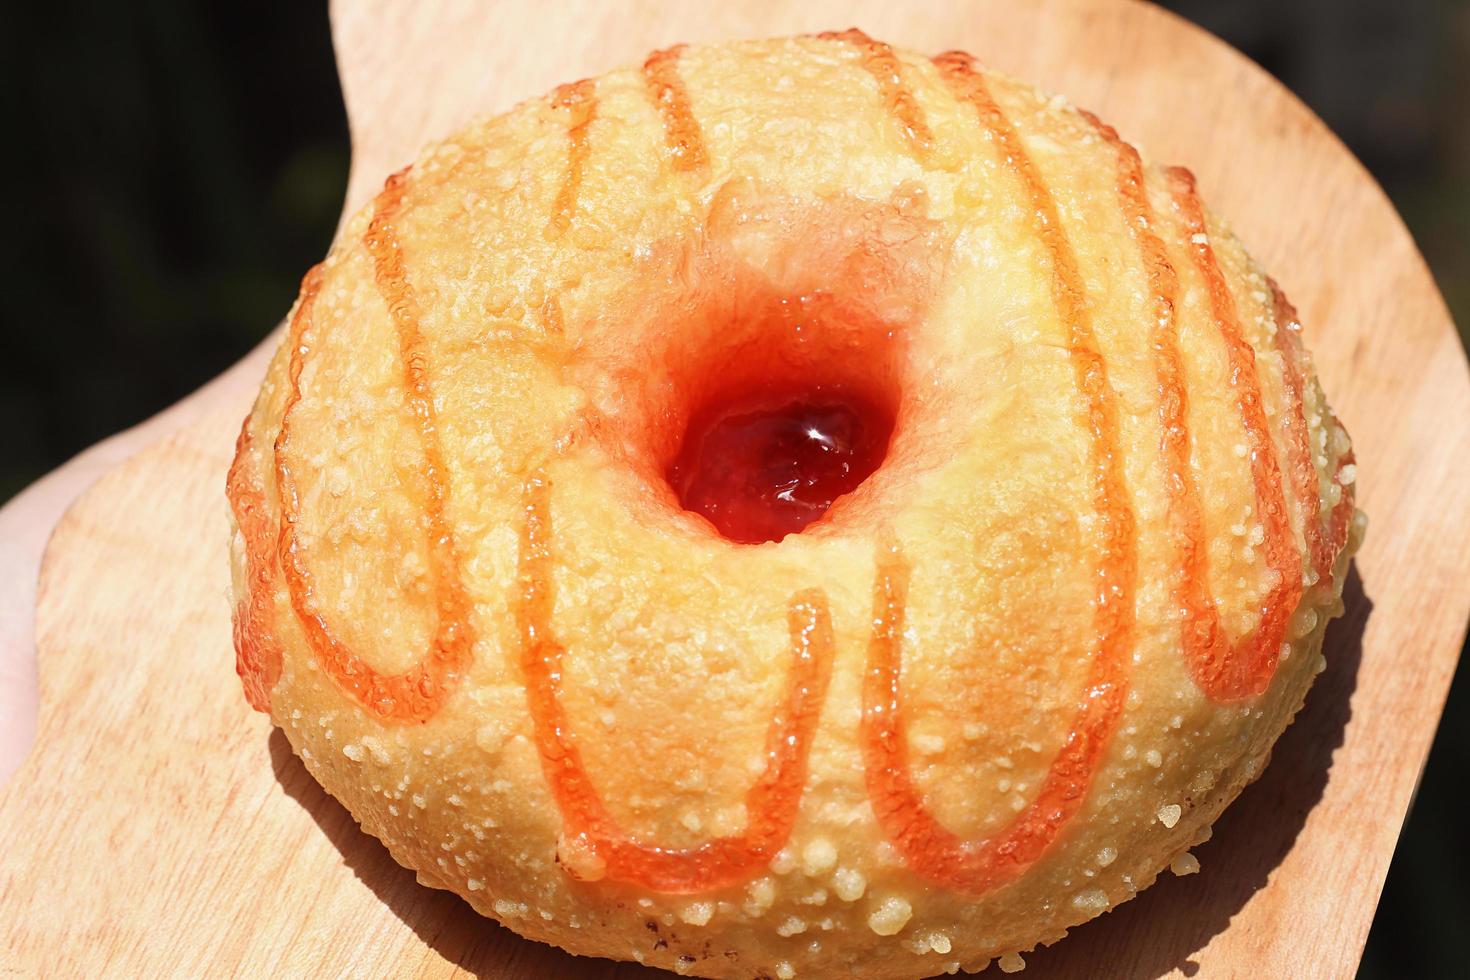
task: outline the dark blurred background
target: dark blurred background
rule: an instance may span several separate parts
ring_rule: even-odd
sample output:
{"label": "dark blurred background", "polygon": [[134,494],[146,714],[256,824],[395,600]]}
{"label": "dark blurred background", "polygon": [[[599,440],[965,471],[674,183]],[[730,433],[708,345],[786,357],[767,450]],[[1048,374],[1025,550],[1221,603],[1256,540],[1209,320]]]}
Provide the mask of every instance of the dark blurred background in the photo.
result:
{"label": "dark blurred background", "polygon": [[[348,163],[348,140],[324,3],[219,4],[170,0],[61,3],[8,6],[0,32],[5,78],[0,88],[12,143],[3,156],[9,215],[0,231],[0,268],[4,268],[0,373],[0,502],[89,444],[164,408],[226,368],[263,337],[289,308],[301,273],[327,249],[341,205]],[[1384,185],[1416,236],[1464,333],[1470,318],[1470,6],[1464,0],[1179,0],[1163,4],[1226,39],[1288,85],[1326,120]],[[1391,871],[1359,977],[1470,977],[1461,947],[1470,924],[1470,822],[1461,808],[1470,754],[1470,686],[1462,669]]]}

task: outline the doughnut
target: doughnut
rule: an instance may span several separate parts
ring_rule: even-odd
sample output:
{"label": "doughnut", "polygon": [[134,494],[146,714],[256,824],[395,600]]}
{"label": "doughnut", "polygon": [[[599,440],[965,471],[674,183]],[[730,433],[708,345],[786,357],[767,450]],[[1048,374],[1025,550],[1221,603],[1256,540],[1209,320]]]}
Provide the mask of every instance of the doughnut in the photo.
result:
{"label": "doughnut", "polygon": [[267,713],[318,782],[426,886],[454,891],[480,913],[535,941],[707,978],[915,977],[1024,964],[1024,954],[1138,894],[1162,872],[1200,869],[1190,850],[1261,767],[1324,664],[1321,647],[1361,531],[1351,442],[1322,395],[1293,305],[1203,202],[1188,170],[1153,166],[1097,117],[952,53],[925,58],[849,32],[667,49],[634,67],[566,85],[428,148],[349,223],[304,284],[228,470],[236,664],[250,706]]}

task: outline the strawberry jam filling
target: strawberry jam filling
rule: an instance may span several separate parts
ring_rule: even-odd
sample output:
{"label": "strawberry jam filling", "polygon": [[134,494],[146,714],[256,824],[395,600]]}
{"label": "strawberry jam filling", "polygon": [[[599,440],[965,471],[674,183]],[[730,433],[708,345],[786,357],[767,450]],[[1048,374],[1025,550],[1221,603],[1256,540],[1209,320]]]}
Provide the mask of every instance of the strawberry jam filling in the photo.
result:
{"label": "strawberry jam filling", "polygon": [[766,388],[728,396],[705,406],[692,418],[681,449],[668,472],[668,479],[683,507],[708,519],[726,539],[742,543],[776,542],[821,518],[838,498],[856,489],[882,463],[893,428],[893,414],[860,393],[837,386],[817,385],[808,389]]}

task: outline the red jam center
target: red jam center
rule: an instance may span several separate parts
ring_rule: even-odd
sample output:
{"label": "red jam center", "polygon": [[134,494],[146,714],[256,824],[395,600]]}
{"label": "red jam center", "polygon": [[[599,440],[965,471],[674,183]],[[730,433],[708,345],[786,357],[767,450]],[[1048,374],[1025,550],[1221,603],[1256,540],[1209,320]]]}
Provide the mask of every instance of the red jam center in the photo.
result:
{"label": "red jam center", "polygon": [[668,478],[683,507],[708,519],[723,536],[738,543],[776,542],[821,518],[838,498],[856,489],[883,461],[893,428],[893,413],[850,390],[818,387],[805,390],[763,390],[726,397],[706,405],[692,418],[679,453],[668,470]]}

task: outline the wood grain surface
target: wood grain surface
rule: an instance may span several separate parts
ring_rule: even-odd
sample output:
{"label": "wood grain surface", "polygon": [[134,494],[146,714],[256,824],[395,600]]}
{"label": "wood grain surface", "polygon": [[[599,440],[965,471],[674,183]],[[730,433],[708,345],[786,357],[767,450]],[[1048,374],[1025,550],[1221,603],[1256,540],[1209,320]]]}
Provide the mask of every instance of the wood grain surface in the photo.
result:
{"label": "wood grain surface", "polygon": [[[1410,237],[1376,184],[1319,121],[1265,73],[1215,39],[1153,7],[1117,0],[901,4],[868,0],[496,4],[461,0],[411,3],[363,0],[333,5],[334,32],[355,150],[346,211],[365,203],[386,174],[467,119],[677,42],[858,26],[887,41],[931,52],[957,47],[1096,111],[1155,159],[1193,167],[1204,192],[1297,302],[1326,388],[1358,444],[1360,501],[1372,523],[1347,594],[1348,614],[1328,631],[1327,668],[1263,778],[1218,822],[1214,841],[1197,850],[1203,874],[1164,880],[1133,902],[1029,957],[1028,977],[1352,977],[1406,809],[1434,731],[1470,611],[1470,374],[1447,312]],[[234,675],[229,623],[225,474],[234,436],[264,362],[258,356],[154,427],[155,443],[110,471],[76,502],[55,530],[42,572],[37,617],[41,709],[36,746],[0,799],[0,974],[50,976],[349,976],[634,977],[655,971],[572,956],[521,940],[449,895],[420,887],[314,783],[264,717],[248,710]]]}

